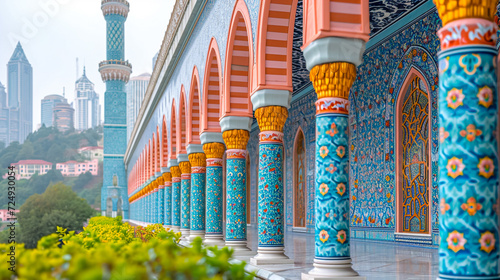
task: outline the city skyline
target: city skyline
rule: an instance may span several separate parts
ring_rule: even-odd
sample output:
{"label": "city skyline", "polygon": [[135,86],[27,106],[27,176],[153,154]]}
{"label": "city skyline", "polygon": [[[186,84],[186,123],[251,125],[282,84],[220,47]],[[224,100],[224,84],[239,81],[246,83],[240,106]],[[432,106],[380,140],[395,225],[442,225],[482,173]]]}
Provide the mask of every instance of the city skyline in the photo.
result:
{"label": "city skyline", "polygon": [[[33,68],[33,130],[41,123],[41,101],[45,96],[53,94],[62,95],[64,87],[68,91],[66,97],[69,103],[74,102],[74,98],[71,93],[74,89],[76,63],[74,59],[79,58],[80,76],[85,65],[88,78],[95,83],[95,90],[100,96],[100,106],[104,109],[104,98],[105,86],[98,71],[98,65],[105,56],[104,46],[105,32],[105,22],[99,8],[102,1],[67,0],[37,1],[33,0],[21,1],[14,1],[0,0],[0,49],[4,50],[0,55],[0,76],[0,83],[7,87],[7,71],[6,66],[19,40]],[[130,4],[133,9],[129,16],[125,37],[135,39],[128,40],[125,49],[126,57],[134,66],[134,76],[146,72],[152,72],[151,65],[151,60],[158,51],[175,1],[145,0],[138,1],[131,0]],[[104,112],[102,108],[100,119],[104,120]],[[149,19],[156,18],[154,22]]]}

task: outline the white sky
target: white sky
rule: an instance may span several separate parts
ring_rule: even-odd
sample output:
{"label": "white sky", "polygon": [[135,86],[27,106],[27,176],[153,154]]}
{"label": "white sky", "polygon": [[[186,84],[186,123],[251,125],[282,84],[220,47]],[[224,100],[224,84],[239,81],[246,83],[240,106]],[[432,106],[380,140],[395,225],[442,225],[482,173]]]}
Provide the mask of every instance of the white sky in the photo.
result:
{"label": "white sky", "polygon": [[[40,103],[44,96],[51,94],[62,94],[64,86],[66,90],[66,97],[69,103],[73,102],[76,77],[76,58],[79,58],[79,75],[82,75],[85,62],[87,76],[95,85],[95,90],[100,96],[102,120],[104,112],[104,99],[105,85],[102,81],[98,69],[98,63],[106,58],[106,27],[104,18],[100,9],[100,0],[0,0],[0,82],[7,87],[7,64],[18,41],[20,41],[27,57],[33,68],[33,128],[36,129],[41,120],[41,112]],[[125,26],[125,58],[132,64],[133,70],[132,77],[146,72],[152,73],[152,58],[160,48],[175,0],[128,0],[130,4],[130,11]]]}

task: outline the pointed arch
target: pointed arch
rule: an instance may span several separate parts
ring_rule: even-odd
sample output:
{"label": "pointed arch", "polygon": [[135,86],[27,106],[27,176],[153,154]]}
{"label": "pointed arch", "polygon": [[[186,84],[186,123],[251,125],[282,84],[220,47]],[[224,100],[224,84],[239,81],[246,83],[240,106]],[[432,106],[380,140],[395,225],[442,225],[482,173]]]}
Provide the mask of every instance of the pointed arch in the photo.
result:
{"label": "pointed arch", "polygon": [[[396,156],[396,207],[397,211],[396,232],[429,234],[431,225],[431,180],[432,176],[431,151],[431,146],[430,142],[432,127],[431,121],[430,88],[420,69],[412,65],[408,72],[397,96],[395,128]],[[413,129],[407,128],[410,123]],[[422,105],[427,110],[421,110]],[[419,171],[413,173],[414,169]]]}
{"label": "pointed arch", "polygon": [[222,74],[220,54],[216,39],[212,37],[209,47],[206,60],[203,83],[203,95],[201,123],[201,132],[221,132],[219,120],[221,115],[222,102],[220,96],[222,96]]}
{"label": "pointed arch", "polygon": [[200,136],[201,106],[201,101],[199,91],[199,77],[198,70],[196,66],[194,66],[190,85],[189,104],[187,113],[188,117],[187,126],[187,144],[200,144]]}
{"label": "pointed arch", "polygon": [[152,152],[151,150],[152,158],[152,167],[151,174],[152,172],[153,176],[156,171],[156,154],[157,144],[156,139],[156,135],[155,131],[152,135]]}
{"label": "pointed arch", "polygon": [[170,118],[170,140],[169,151],[170,159],[176,159],[177,145],[177,130],[176,113],[175,98],[174,100],[173,98],[172,103]]}
{"label": "pointed arch", "polygon": [[268,88],[293,91],[292,76],[292,59],[293,41],[295,18],[298,0],[263,0],[260,6],[259,19],[257,30],[256,61],[256,72],[257,86],[253,92],[261,89]]}
{"label": "pointed arch", "polygon": [[186,114],[186,101],[185,90],[183,85],[181,85],[180,98],[179,109],[179,113],[177,122],[179,130],[177,136],[177,155],[180,154],[185,154],[186,152],[186,131],[187,127],[186,123],[187,119]]}
{"label": "pointed arch", "polygon": [[157,142],[155,153],[156,153],[155,156],[156,164],[155,162],[156,167],[155,172],[160,172],[161,164],[161,141],[159,127],[157,124],[156,135],[156,144]]}
{"label": "pointed arch", "polygon": [[148,168],[147,179],[149,179],[152,175],[153,166],[152,166],[154,161],[153,159],[153,155],[152,151],[153,147],[152,139],[150,137],[149,141],[148,150]]}
{"label": "pointed arch", "polygon": [[161,167],[166,167],[169,159],[168,156],[169,153],[168,148],[168,139],[167,128],[166,119],[165,115],[163,115],[162,126],[162,131],[161,158]]}
{"label": "pointed arch", "polygon": [[237,0],[233,12],[229,29],[226,51],[226,56],[224,71],[224,89],[222,98],[223,102],[223,113],[221,118],[227,115],[238,116],[253,117],[253,110],[250,99],[250,94],[252,86],[253,52],[253,43],[250,17],[244,0]]}
{"label": "pointed arch", "polygon": [[293,226],[299,228],[306,228],[307,206],[307,190],[306,181],[307,160],[306,153],[305,136],[301,127],[299,126],[296,133],[294,140],[293,155],[293,203]]}

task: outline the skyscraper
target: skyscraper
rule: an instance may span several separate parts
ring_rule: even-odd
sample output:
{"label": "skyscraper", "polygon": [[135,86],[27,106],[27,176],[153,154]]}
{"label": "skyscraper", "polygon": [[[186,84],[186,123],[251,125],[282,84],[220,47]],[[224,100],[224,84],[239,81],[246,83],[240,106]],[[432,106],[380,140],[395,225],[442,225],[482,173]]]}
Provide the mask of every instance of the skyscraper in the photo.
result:
{"label": "skyscraper", "polygon": [[84,130],[89,128],[93,128],[100,125],[100,114],[99,95],[95,92],[94,88],[94,84],[87,78],[86,73],[85,67],[84,66],[83,74],[75,83],[75,129],[80,130]]}
{"label": "skyscraper", "polygon": [[53,109],[53,126],[62,132],[65,132],[69,130],[74,128],[74,111],[75,111],[71,105],[67,103],[66,99],[65,101],[57,104]]}
{"label": "skyscraper", "polygon": [[53,126],[52,119],[53,121],[53,108],[59,103],[67,103],[67,101],[63,96],[54,94],[55,95],[49,95],[45,97],[41,100],[41,124],[46,126],[47,127]]}
{"label": "skyscraper", "polygon": [[145,93],[147,89],[151,74],[147,73],[144,73],[138,76],[130,78],[129,82],[128,82],[126,87],[127,93],[127,142],[129,139],[132,131],[135,124],[140,107],[144,98]]}
{"label": "skyscraper", "polygon": [[29,133],[31,133],[33,128],[33,77],[32,68],[28,60],[20,43],[18,43],[7,65],[8,75],[7,105],[10,109],[10,138],[8,142],[17,141],[23,143]]}
{"label": "skyscraper", "polygon": [[127,179],[125,169],[124,160],[127,144],[127,120],[126,116],[127,112],[127,96],[125,86],[129,79],[132,69],[130,64],[124,58],[124,26],[129,10],[129,3],[125,0],[101,0],[101,9],[106,21],[107,31],[106,46],[107,59],[99,64],[99,69],[102,78],[106,85],[106,91],[104,95],[105,103],[105,118],[103,126],[104,138],[103,181],[103,186],[101,190],[101,208],[103,215],[110,216],[122,215],[125,220],[129,218],[128,210],[129,210],[127,187]]}

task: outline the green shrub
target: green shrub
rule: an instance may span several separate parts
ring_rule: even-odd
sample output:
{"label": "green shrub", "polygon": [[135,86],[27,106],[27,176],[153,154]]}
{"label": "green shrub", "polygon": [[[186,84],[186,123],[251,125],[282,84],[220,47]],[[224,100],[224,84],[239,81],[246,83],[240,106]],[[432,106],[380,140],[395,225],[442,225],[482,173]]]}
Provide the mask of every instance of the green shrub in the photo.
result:
{"label": "green shrub", "polygon": [[[178,243],[181,234],[166,230],[160,225],[153,225],[135,229],[127,223],[122,223],[120,219],[114,219],[103,217],[93,217],[84,231],[77,234],[58,227],[57,232],[41,238],[36,249],[23,249],[19,243],[16,247],[17,269],[14,276],[21,280],[66,279],[86,280],[101,279],[253,279],[252,275],[246,275],[244,269],[245,263],[230,266],[228,262],[233,250],[227,248],[203,247],[201,238],[194,239],[191,247],[181,247]],[[0,262],[6,263],[10,245],[6,244],[0,244]],[[2,268],[0,272],[0,279],[11,279],[12,272]]]}

